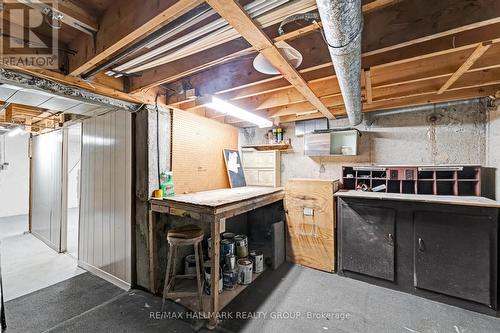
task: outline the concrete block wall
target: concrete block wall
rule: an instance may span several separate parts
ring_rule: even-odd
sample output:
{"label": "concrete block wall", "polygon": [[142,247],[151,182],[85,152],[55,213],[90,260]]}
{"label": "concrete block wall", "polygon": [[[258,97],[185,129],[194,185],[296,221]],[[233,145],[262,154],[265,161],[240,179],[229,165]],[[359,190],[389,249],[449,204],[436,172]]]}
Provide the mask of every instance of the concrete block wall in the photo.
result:
{"label": "concrete block wall", "polygon": [[[284,186],[288,179],[298,177],[309,178],[332,179],[341,178],[341,169],[342,165],[371,164],[477,164],[486,165],[488,160],[487,138],[488,108],[485,102],[479,101],[471,104],[445,108],[437,108],[426,111],[399,114],[381,117],[365,116],[365,120],[357,127],[363,134],[359,141],[359,156],[341,156],[309,157],[304,155],[304,138],[295,136],[295,130],[294,123],[282,124],[286,131],[284,137],[291,137],[292,151],[283,152],[281,160],[281,182]],[[240,145],[265,143],[265,135],[268,129],[246,128],[240,130]],[[347,118],[330,121],[331,128],[348,126]],[[496,115],[494,126],[500,131],[500,115]],[[500,143],[500,133],[492,139]],[[491,159],[493,163],[500,163],[500,159]]]}

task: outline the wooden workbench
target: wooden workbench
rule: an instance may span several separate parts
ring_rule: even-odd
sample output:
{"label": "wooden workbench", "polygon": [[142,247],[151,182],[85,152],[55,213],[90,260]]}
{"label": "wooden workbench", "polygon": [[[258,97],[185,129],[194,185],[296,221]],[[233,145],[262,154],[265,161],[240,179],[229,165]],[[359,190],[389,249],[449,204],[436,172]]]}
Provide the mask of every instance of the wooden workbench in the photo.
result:
{"label": "wooden workbench", "polygon": [[161,213],[192,218],[210,224],[212,246],[211,261],[212,268],[210,302],[210,326],[214,327],[217,322],[217,314],[227,303],[241,292],[244,288],[229,292],[221,304],[218,291],[219,287],[220,247],[220,223],[228,218],[283,200],[284,196],[284,188],[258,187],[249,186],[237,188],[212,190],[179,195],[163,199],[150,199],[149,228],[150,288],[153,293],[157,293],[157,259],[155,235],[156,231],[156,213]]}

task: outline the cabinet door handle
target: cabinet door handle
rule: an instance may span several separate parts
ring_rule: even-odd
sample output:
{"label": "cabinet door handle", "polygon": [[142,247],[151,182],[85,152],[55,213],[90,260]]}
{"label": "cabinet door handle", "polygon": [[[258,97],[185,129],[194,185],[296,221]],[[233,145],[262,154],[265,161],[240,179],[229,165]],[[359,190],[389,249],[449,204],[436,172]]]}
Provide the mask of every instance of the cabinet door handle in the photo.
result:
{"label": "cabinet door handle", "polygon": [[418,245],[419,247],[418,246],[419,251],[423,252],[425,248],[423,239],[419,237],[418,240]]}
{"label": "cabinet door handle", "polygon": [[388,237],[391,242],[394,242],[394,238],[392,233],[390,233],[389,232]]}

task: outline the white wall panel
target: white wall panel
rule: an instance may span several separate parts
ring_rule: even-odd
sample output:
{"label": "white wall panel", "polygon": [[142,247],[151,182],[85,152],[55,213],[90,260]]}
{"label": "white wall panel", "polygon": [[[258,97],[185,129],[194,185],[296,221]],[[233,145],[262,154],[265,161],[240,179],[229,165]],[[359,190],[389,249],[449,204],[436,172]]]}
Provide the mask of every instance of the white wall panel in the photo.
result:
{"label": "white wall panel", "polygon": [[63,217],[63,155],[63,130],[53,132],[33,137],[32,142],[32,189],[32,225],[31,230],[34,235],[42,240],[58,252],[61,251],[61,225]]}
{"label": "white wall panel", "polygon": [[5,156],[0,157],[0,163],[5,162],[9,163],[7,170],[0,170],[0,217],[19,215],[27,215],[29,211],[29,163],[28,144],[29,134],[18,135],[10,138],[7,134],[0,137],[0,146],[5,141]]}
{"label": "white wall panel", "polygon": [[79,250],[79,262],[81,266],[124,288],[131,284],[131,197],[132,193],[131,180],[131,162],[132,144],[131,115],[123,111],[117,111],[83,121],[81,176],[81,196]]}

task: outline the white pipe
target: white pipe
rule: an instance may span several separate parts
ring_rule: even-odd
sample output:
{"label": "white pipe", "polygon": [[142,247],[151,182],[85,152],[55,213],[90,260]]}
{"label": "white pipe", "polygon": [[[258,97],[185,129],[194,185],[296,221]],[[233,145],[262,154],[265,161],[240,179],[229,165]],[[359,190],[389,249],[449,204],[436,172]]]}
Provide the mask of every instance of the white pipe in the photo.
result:
{"label": "white pipe", "polygon": [[[205,34],[215,31],[220,28],[223,29],[228,26],[227,22],[223,18],[219,18],[200,28],[173,41],[155,49],[125,63],[115,68],[116,71],[127,71],[131,67],[162,53],[169,51],[176,47],[191,41]],[[269,2],[265,0],[260,0],[250,3],[244,8],[251,13],[261,9],[267,7]],[[277,2],[274,0],[271,3]]]}
{"label": "white pipe", "polygon": [[[122,65],[116,68],[117,71],[125,71],[128,73],[135,73],[167,63],[182,58],[235,39],[241,36],[233,29],[228,27],[227,29],[221,29],[173,52],[153,60],[149,57],[140,65],[133,67],[130,66],[132,62],[137,63],[145,58],[146,54]],[[291,11],[295,13],[300,12],[307,12],[316,9],[316,4],[314,0],[313,1],[296,1],[280,8],[274,12],[254,19],[261,27],[265,28],[281,21],[290,14]],[[287,0],[279,0],[277,6],[289,1]]]}
{"label": "white pipe", "polygon": [[209,17],[217,13],[212,9],[211,9],[199,14],[192,18],[188,20],[173,28],[166,33],[154,40],[149,43],[149,44],[145,47],[149,49],[170,38],[176,34],[181,32],[187,29]]}

